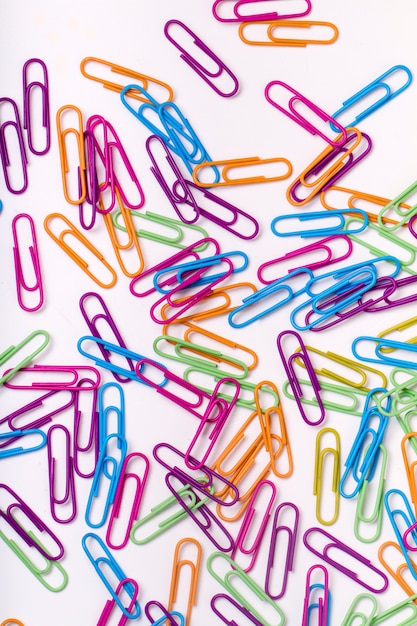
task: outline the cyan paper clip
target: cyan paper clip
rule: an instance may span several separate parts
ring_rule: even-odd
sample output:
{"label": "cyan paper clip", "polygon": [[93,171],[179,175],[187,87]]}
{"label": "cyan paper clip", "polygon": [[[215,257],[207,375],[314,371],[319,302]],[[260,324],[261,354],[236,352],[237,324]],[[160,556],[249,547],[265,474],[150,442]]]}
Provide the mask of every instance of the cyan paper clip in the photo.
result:
{"label": "cyan paper clip", "polygon": [[[122,439],[118,441],[117,446],[120,448],[122,441],[125,437],[125,410],[124,393],[122,388],[118,383],[109,382],[100,386],[98,390],[98,448],[100,452],[105,446],[108,435],[116,433]],[[109,430],[109,415],[114,414],[116,419],[116,429],[113,425],[113,430]],[[117,400],[111,404],[107,403],[105,396],[109,394],[117,395]],[[111,389],[116,390],[116,394],[112,394]]]}
{"label": "cyan paper clip", "polygon": [[[405,544],[403,539],[404,531],[412,526],[416,527],[417,521],[411,506],[404,492],[398,489],[391,489],[385,494],[384,499],[385,508],[391,523],[399,545],[408,566],[410,573],[415,580],[417,580],[417,572],[413,564],[409,554],[410,549],[414,551],[417,550],[415,546],[417,538],[417,533],[413,532],[413,545],[410,546],[410,539],[407,540],[407,544]],[[396,497],[402,501],[400,506],[396,508],[392,507],[390,500]]]}
{"label": "cyan paper clip", "polygon": [[[23,430],[14,430],[0,434],[0,439],[1,441],[5,440],[1,447],[0,454],[0,459],[3,458],[30,452],[40,449],[46,445],[47,437],[43,431],[39,429],[27,429]],[[20,438],[27,435],[28,440],[31,436],[40,437],[40,442],[29,447],[18,446],[10,447],[3,447],[7,444],[7,440],[10,439]]]}
{"label": "cyan paper clip", "polygon": [[[282,237],[298,235],[303,238],[310,237],[314,237],[342,235],[348,235],[361,232],[368,226],[368,216],[365,211],[358,209],[341,209],[329,212],[325,211],[320,211],[307,213],[287,214],[278,216],[271,221],[271,231],[276,235]],[[285,232],[279,232],[276,227],[277,222],[288,221],[291,220],[298,220],[301,222],[317,221],[322,220],[330,222],[328,226],[311,228],[303,229]],[[360,225],[356,228],[345,228],[345,223],[344,214],[351,216],[353,212],[360,216]]]}
{"label": "cyan paper clip", "polygon": [[[380,364],[383,363],[396,367],[402,367],[408,369],[417,369],[417,360],[408,361],[403,359],[398,359],[388,356],[393,350],[398,349],[413,353],[417,352],[417,345],[406,342],[392,340],[369,336],[359,336],[354,339],[352,343],[352,352],[357,359],[368,362],[372,362]],[[361,342],[368,342],[375,343],[375,352],[376,358],[363,356],[358,354],[357,345]]]}
{"label": "cyan paper clip", "polygon": [[[370,93],[375,92],[382,91],[382,96],[375,101],[360,112],[356,116],[349,124],[345,124],[345,127],[355,126],[369,115],[405,90],[410,84],[412,80],[412,76],[411,72],[406,66],[400,65],[395,65],[367,85],[344,102],[342,107],[337,110],[332,116],[335,119],[362,100],[368,97]],[[388,83],[384,80],[396,73],[405,73],[405,81],[401,86],[394,90],[392,90]],[[339,130],[331,122],[332,129],[336,132]]]}

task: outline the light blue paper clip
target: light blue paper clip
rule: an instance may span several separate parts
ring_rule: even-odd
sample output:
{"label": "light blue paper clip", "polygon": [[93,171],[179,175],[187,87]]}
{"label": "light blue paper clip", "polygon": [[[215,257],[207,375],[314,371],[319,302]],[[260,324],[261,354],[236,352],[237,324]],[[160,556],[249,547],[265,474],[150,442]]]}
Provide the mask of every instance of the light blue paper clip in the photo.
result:
{"label": "light blue paper clip", "polygon": [[15,430],[3,433],[0,434],[0,440],[5,440],[9,439],[14,440],[14,438],[19,438],[26,435],[33,435],[41,437],[41,442],[38,444],[31,447],[25,448],[22,446],[10,448],[0,448],[0,459],[4,458],[34,451],[40,449],[46,445],[47,440],[47,436],[42,430],[38,429],[28,429],[26,430]]}
{"label": "light blue paper clip", "polygon": [[[271,230],[276,236],[283,237],[298,235],[302,238],[344,235],[348,235],[362,232],[368,226],[368,216],[366,212],[360,209],[339,209],[341,210],[321,211],[306,213],[287,214],[278,216],[271,221]],[[297,230],[286,232],[278,232],[276,228],[276,222],[295,219],[301,222],[306,222],[325,219],[329,219],[331,221],[335,219],[339,221],[335,225],[319,228],[311,228],[307,230]],[[357,228],[347,230],[344,215],[345,213],[350,216],[354,212],[361,216],[355,220],[364,222]]]}
{"label": "light blue paper clip", "polygon": [[[383,350],[390,351],[394,349],[408,350],[413,353],[417,352],[417,345],[406,342],[391,340],[378,337],[368,336],[358,336],[353,340],[351,349],[354,357],[362,361],[371,362],[379,364],[383,363],[387,365],[391,365],[395,367],[402,367],[408,369],[417,369],[417,360],[413,361],[408,361],[401,359],[392,358],[380,352]],[[364,341],[373,342],[376,344],[375,349],[376,358],[362,356],[358,354],[357,348],[357,344]]]}
{"label": "light blue paper clip", "polygon": [[[408,528],[417,523],[416,518],[409,502],[404,492],[398,489],[391,489],[384,495],[384,502],[387,513],[391,523],[399,545],[407,564],[410,572],[414,579],[417,580],[417,573],[409,556],[407,547],[404,543],[403,538],[404,531]],[[389,504],[389,499],[392,494],[397,494],[402,500],[405,508],[398,508],[392,509]],[[398,517],[402,519],[404,523],[404,529],[401,531],[395,517]],[[414,537],[414,541],[416,541],[416,537]],[[415,535],[414,531],[412,534]]]}
{"label": "light blue paper clip", "polygon": [[[121,437],[117,445],[120,448],[125,437],[125,413],[124,392],[121,386],[117,383],[109,382],[99,387],[98,394],[98,450],[101,451],[106,444],[106,438],[110,433],[107,432],[108,426],[108,415],[113,412],[115,413],[117,422],[117,429],[116,433]],[[106,405],[104,399],[104,395],[107,389],[114,389],[118,392],[119,398],[118,406],[111,404]]]}

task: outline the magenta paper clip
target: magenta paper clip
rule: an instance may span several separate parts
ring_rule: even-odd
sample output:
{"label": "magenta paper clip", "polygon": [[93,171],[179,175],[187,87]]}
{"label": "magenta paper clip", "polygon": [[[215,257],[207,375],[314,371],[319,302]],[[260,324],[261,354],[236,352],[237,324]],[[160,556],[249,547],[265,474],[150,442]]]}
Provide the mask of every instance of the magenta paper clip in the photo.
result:
{"label": "magenta paper clip", "polygon": [[[367,589],[372,593],[382,593],[388,586],[388,579],[384,573],[372,565],[371,561],[351,548],[347,545],[323,529],[318,527],[312,527],[305,532],[303,538],[304,545],[314,554],[337,569],[350,578]],[[347,555],[361,564],[361,571],[364,566],[370,570],[366,580],[362,580],[356,572],[343,565],[341,561],[342,556],[337,555],[337,551],[342,554]],[[321,550],[316,548],[309,543],[309,537],[314,533],[320,535],[325,538],[327,542]],[[373,587],[369,581],[371,576],[371,572],[375,573],[377,578],[381,580],[381,585],[377,587]],[[330,550],[335,551],[334,558],[329,557]]]}
{"label": "magenta paper clip", "polygon": [[[75,518],[77,510],[76,503],[75,484],[73,464],[73,458],[70,452],[71,443],[70,440],[71,436],[69,431],[64,425],[56,424],[49,428],[47,438],[48,466],[50,507],[52,518],[59,523],[67,523],[71,521]],[[54,433],[63,432],[64,442],[64,452],[62,455],[61,446],[59,456],[59,461],[57,461],[58,455],[54,455],[55,438]],[[56,475],[55,467],[57,463],[64,465],[65,469],[63,473],[59,472],[64,478],[63,485],[61,487],[59,496],[57,496]],[[59,517],[57,513],[57,506],[63,506],[65,511],[69,507],[69,514],[65,517]]]}
{"label": "magenta paper clip", "polygon": [[[19,306],[24,310],[30,312],[40,309],[44,301],[44,297],[39,255],[36,237],[35,226],[31,216],[25,213],[21,213],[14,217],[12,222],[13,250],[13,254],[15,269],[16,287]],[[27,221],[30,230],[31,240],[28,246],[31,262],[31,268],[24,271],[22,262],[23,252],[21,244],[19,241],[17,223],[23,221]],[[36,302],[32,305],[24,304],[23,292],[29,293],[33,292],[37,293]],[[34,284],[28,285],[25,276],[25,272],[34,277]]]}
{"label": "magenta paper clip", "polygon": [[[290,502],[281,502],[275,510],[271,533],[265,579],[264,590],[272,599],[276,600],[282,597],[286,590],[289,572],[293,571],[294,555],[295,551],[299,517],[299,511],[296,505]],[[280,578],[281,582],[277,592],[272,590],[272,577],[274,562],[277,555],[277,547],[278,535],[284,533],[288,536],[287,547],[284,559],[280,559],[283,564],[283,572]],[[294,514],[294,518],[290,525],[284,524],[278,524],[279,517],[285,515],[284,511],[291,509]]]}
{"label": "magenta paper clip", "polygon": [[[320,396],[321,387],[307,351],[299,333],[292,330],[286,330],[278,334],[277,341],[277,345],[279,353],[296,401],[302,417],[308,425],[315,426],[323,422],[325,415],[325,409]],[[319,418],[313,421],[307,416],[304,410],[302,402],[303,392],[292,363],[297,359],[301,359],[304,363],[305,369],[308,375],[320,413]],[[293,335],[297,340],[298,346],[302,351],[295,351],[287,358],[283,346],[284,336]]]}
{"label": "magenta paper clip", "polygon": [[[310,13],[311,9],[311,0],[304,0],[306,7],[303,11],[288,13],[284,13],[280,11],[275,11],[259,13],[241,13],[239,8],[248,5],[255,5],[254,10],[256,10],[256,3],[261,2],[263,6],[267,6],[268,1],[276,4],[277,0],[215,0],[212,9],[213,15],[218,21],[225,22],[269,21],[271,20],[288,19],[302,17]],[[233,3],[233,14],[229,17],[222,17],[219,13],[218,9],[222,4]]]}
{"label": "magenta paper clip", "polygon": [[[45,446],[47,442],[47,436],[41,429],[30,429],[28,428],[23,430],[14,430],[0,434],[0,441],[3,441],[0,447],[0,459],[18,455],[38,450]],[[12,442],[19,441],[23,437],[28,440],[32,437],[40,437],[40,443],[26,447],[21,446],[9,447]],[[24,442],[27,446],[27,441]]]}
{"label": "magenta paper clip", "polygon": [[[257,278],[264,284],[269,284],[277,280],[277,277],[267,280],[263,275],[269,268],[287,260],[300,256],[299,266],[287,269],[288,273],[298,270],[302,267],[312,270],[322,267],[326,267],[334,263],[344,260],[350,256],[353,249],[353,244],[351,239],[346,235],[333,235],[289,252],[282,256],[266,262],[260,265],[257,271]],[[317,251],[324,251],[325,255],[323,259],[306,262],[306,257],[311,253],[312,258],[317,258]],[[346,252],[339,253],[339,249],[342,241],[346,244],[347,248]],[[339,243],[337,251],[332,249],[330,243]]]}
{"label": "magenta paper clip", "polygon": [[[101,538],[94,533],[87,533],[82,538],[82,546],[86,554],[100,578],[125,616],[133,620],[138,618],[141,613],[141,608],[137,600],[138,592],[138,586],[132,578],[127,578],[117,561],[114,558]],[[125,607],[118,595],[122,587],[132,601],[133,606]],[[121,585],[114,589],[108,577],[111,572]],[[94,552],[98,552],[98,557],[94,556],[93,552],[87,544],[96,544]],[[107,566],[105,571],[104,566]]]}
{"label": "magenta paper clip", "polygon": [[[12,108],[12,118],[2,122],[0,117],[0,158],[2,165],[5,183],[8,191],[14,194],[18,194],[22,193],[27,189],[28,185],[27,166],[28,162],[18,108],[14,100],[3,96],[0,100],[0,109],[4,109],[9,104]],[[18,168],[13,166],[13,174],[10,175],[9,170],[12,166],[9,156],[9,152],[6,141],[6,131],[9,127],[13,128],[16,134],[20,152],[20,172],[15,172]],[[15,187],[16,181],[19,181],[19,186]]]}
{"label": "magenta paper clip", "polygon": [[[83,136],[85,145],[86,161],[86,187],[85,200],[92,205],[94,220],[96,211],[104,214],[110,211],[115,205],[116,199],[114,180],[114,174],[110,160],[110,154],[107,144],[107,122],[101,115],[93,115],[87,121]],[[102,131],[102,136],[99,140],[98,133],[98,129]],[[109,196],[105,204],[104,199],[104,195]]]}
{"label": "magenta paper clip", "polygon": [[[265,98],[269,103],[282,112],[312,135],[318,135],[333,147],[342,147],[346,142],[348,137],[346,129],[329,115],[308,99],[299,92],[286,83],[277,80],[269,82],[265,88]],[[316,115],[318,119],[326,124],[332,123],[337,129],[338,134],[336,139],[332,139],[327,136],[321,128],[313,124],[310,120],[295,108],[298,102],[300,110],[304,106],[306,113],[311,112]],[[293,95],[289,97],[287,108],[279,104],[276,100],[271,97],[270,93],[274,88],[275,92],[277,87],[279,92],[281,88]]]}
{"label": "magenta paper clip", "polygon": [[[23,84],[23,100],[24,104],[23,127],[27,132],[28,147],[31,152],[36,155],[44,155],[49,151],[50,145],[50,121],[49,98],[48,75],[46,64],[41,60],[36,58],[32,58],[25,62],[22,72]],[[42,101],[42,125],[45,131],[44,147],[39,149],[35,147],[34,138],[32,132],[32,120],[33,116],[31,99],[32,93],[40,90]],[[42,81],[36,80],[28,82],[29,69],[36,65],[40,66],[42,73]]]}
{"label": "magenta paper clip", "polygon": [[[195,504],[190,507],[183,498],[183,488],[187,486],[187,479],[176,472],[168,472],[165,477],[165,481],[168,487],[183,509],[199,527],[208,539],[212,542],[216,549],[222,552],[229,552],[233,549],[234,543],[233,538],[227,529],[218,518],[205,503],[206,497],[202,499],[195,491],[193,487],[189,486],[187,496],[193,497]],[[174,480],[178,482],[183,486],[177,491],[173,484]],[[203,492],[205,496],[210,492]],[[201,493],[201,484],[199,490]],[[220,543],[222,539],[224,543]]]}
{"label": "magenta paper clip", "polygon": [[[152,600],[147,602],[144,608],[144,612],[146,616],[149,621],[151,626],[185,626],[185,618],[182,614],[177,611],[168,611],[160,602],[155,600]],[[161,618],[154,619],[151,614],[151,606],[156,606],[162,614]]]}
{"label": "magenta paper clip", "polygon": [[[130,578],[124,578],[120,580],[118,585],[115,590],[115,595],[118,596],[128,584],[133,590],[130,603],[126,608],[126,611],[131,614],[135,606],[139,590],[137,582]],[[107,626],[111,623],[114,623],[114,610],[117,605],[116,601],[113,596],[112,600],[107,600],[105,604],[98,620],[96,626]],[[126,616],[123,612],[116,626],[126,626],[130,618]]]}
{"label": "magenta paper clip", "polygon": [[263,623],[253,616],[250,611],[240,604],[232,597],[225,594],[221,593],[213,596],[211,600],[210,605],[214,613],[228,626],[236,626],[239,622],[226,616],[222,607],[221,611],[218,607],[219,601],[233,607],[233,613],[238,612],[238,615],[243,616],[249,621],[256,626],[263,626]]}
{"label": "magenta paper clip", "polygon": [[[195,490],[201,493],[217,503],[226,506],[231,506],[237,502],[239,498],[239,493],[235,485],[230,481],[205,465],[198,469],[193,469],[190,474],[189,468],[185,464],[185,455],[176,448],[166,443],[161,443],[154,446],[153,453],[154,458],[174,476],[182,480],[187,481],[183,484],[188,484]],[[218,480],[225,489],[227,487],[232,495],[231,500],[225,503],[216,493],[212,493],[209,489],[216,481]],[[174,457],[171,465],[165,460],[161,458],[160,453],[163,449],[165,454]],[[175,464],[178,460],[184,462],[184,467],[182,469]],[[191,457],[194,467],[199,462]],[[198,482],[200,477],[204,482]]]}
{"label": "magenta paper clip", "polygon": [[[251,570],[254,566],[260,550],[261,544],[270,515],[271,510],[276,496],[276,487],[270,480],[260,480],[253,491],[244,515],[240,528],[236,537],[235,544],[230,556],[233,560],[238,561],[237,555],[248,555],[252,557],[249,564],[246,568],[242,567],[243,571],[247,572]],[[266,502],[260,508],[258,500],[262,501],[263,496],[262,491],[270,492]],[[258,529],[255,537],[253,538],[250,546],[244,545],[248,537],[253,537],[254,533],[254,526]]]}
{"label": "magenta paper clip", "polygon": [[[78,365],[74,366],[46,365],[40,365],[36,364],[32,366],[21,368],[19,372],[20,377],[29,377],[31,384],[19,384],[6,381],[5,386],[12,389],[28,389],[51,390],[68,390],[89,391],[98,387],[100,383],[100,375],[97,369],[86,366]],[[91,384],[79,387],[79,384],[81,374],[93,374],[93,378],[89,380]],[[51,380],[51,374],[57,374],[57,380]],[[15,380],[19,377],[16,375]]]}
{"label": "magenta paper clip", "polygon": [[[318,626],[328,626],[329,622],[330,600],[328,573],[327,569],[323,565],[315,564],[307,570],[305,592],[303,607],[302,624],[301,626],[309,626],[310,622],[310,614],[314,608],[318,610],[317,622]],[[313,576],[317,571],[321,572],[322,579],[322,583],[313,583],[312,580]],[[321,594],[317,600],[313,601],[317,589],[319,589]]]}
{"label": "magenta paper clip", "polygon": [[[104,339],[98,330],[97,321],[100,320],[100,326],[104,322],[111,332],[116,340],[117,345],[118,345],[127,351],[127,347],[106,304],[101,296],[94,292],[89,292],[82,295],[79,302],[80,309],[83,316],[92,335],[100,339]],[[99,312],[89,316],[87,312],[87,306],[86,301],[93,301],[95,305],[91,305],[96,309],[99,308]],[[109,360],[109,353],[105,348],[103,344],[99,343],[98,347],[104,359],[107,361]],[[121,383],[126,382],[132,379],[125,377],[121,377],[117,372],[113,372],[113,377]],[[130,371],[134,373],[134,365],[132,360],[126,356],[127,365]]]}
{"label": "magenta paper clip", "polygon": [[[8,486],[4,484],[0,484],[0,490],[6,491],[12,502],[7,505],[0,504],[0,517],[4,519],[16,532],[25,542],[28,546],[33,547],[48,560],[55,561],[61,559],[64,554],[64,548],[61,542],[56,536],[25,502]],[[13,515],[13,510],[19,509],[41,534],[43,539],[45,533],[57,548],[57,554],[51,554],[41,543],[40,537],[37,537],[32,530],[26,530],[23,526],[19,517],[19,522]]]}
{"label": "magenta paper clip", "polygon": [[[225,97],[229,97],[235,95],[240,87],[237,78],[218,56],[188,27],[182,22],[178,20],[170,20],[165,24],[164,31],[166,38],[181,52],[180,57],[219,95]],[[209,66],[214,62],[215,70],[210,70],[202,64],[185,48],[181,45],[177,39],[173,38],[169,31],[174,27],[177,26],[188,35],[187,40],[191,39],[193,44],[206,55],[209,60]],[[217,86],[215,79],[222,79],[225,74],[230,78],[232,84],[230,91],[224,91]],[[179,39],[182,39],[181,34]]]}
{"label": "magenta paper clip", "polygon": [[[94,475],[95,467],[97,463],[99,453],[98,446],[98,422],[97,399],[98,393],[97,389],[92,389],[91,395],[75,393],[73,405],[73,412],[74,416],[73,423],[74,433],[73,452],[74,470],[76,474],[82,478],[90,478]],[[87,473],[81,470],[81,455],[91,452],[93,457],[92,464],[92,469]],[[93,382],[88,379],[81,379],[78,386],[83,386],[86,382],[88,385]],[[87,397],[89,403],[88,410],[83,407],[81,401],[81,397],[84,401]],[[84,431],[88,434],[86,442],[81,444],[81,433],[85,438]],[[87,421],[87,427],[83,424]]]}
{"label": "magenta paper clip", "polygon": [[[129,539],[130,532],[133,525],[137,518],[149,470],[149,460],[145,455],[139,452],[132,452],[125,457],[121,470],[120,478],[118,482],[110,515],[106,533],[106,542],[109,547],[113,549],[120,549],[126,546]],[[133,504],[130,508],[129,519],[125,525],[126,529],[124,536],[117,543],[111,538],[114,531],[115,523],[119,518],[125,492],[129,492],[126,486],[129,482],[133,482],[134,486]],[[128,470],[128,466],[137,459],[142,459],[144,463],[144,470],[139,474]]]}

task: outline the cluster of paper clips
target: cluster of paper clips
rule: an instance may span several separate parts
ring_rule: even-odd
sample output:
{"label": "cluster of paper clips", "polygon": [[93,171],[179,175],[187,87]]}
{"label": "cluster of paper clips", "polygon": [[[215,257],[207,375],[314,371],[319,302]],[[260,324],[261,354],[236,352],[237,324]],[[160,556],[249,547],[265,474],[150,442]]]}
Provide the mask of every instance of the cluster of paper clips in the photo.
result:
{"label": "cluster of paper clips", "polygon": [[[299,603],[302,626],[329,626],[332,612],[331,573],[335,571],[367,590],[355,596],[340,626],[376,626],[394,618],[402,626],[417,624],[417,562],[411,556],[417,549],[417,433],[412,423],[417,411],[416,337],[388,338],[416,326],[416,316],[374,334],[354,338],[351,357],[304,343],[302,331],[321,332],[360,314],[382,311],[416,302],[416,204],[407,204],[417,188],[417,180],[391,199],[339,186],[339,180],[374,150],[372,138],[357,126],[412,83],[411,69],[401,64],[392,67],[347,98],[332,115],[293,86],[274,78],[264,88],[264,98],[291,127],[293,122],[324,143],[318,155],[286,188],[287,203],[303,212],[280,212],[268,226],[276,237],[294,238],[293,250],[256,267],[257,284],[243,278],[251,259],[243,249],[226,250],[209,231],[212,224],[242,243],[260,236],[260,218],[222,198],[216,187],[287,181],[294,166],[282,155],[212,159],[199,135],[175,101],[173,88],[161,80],[97,57],[86,57],[80,65],[82,75],[114,93],[119,111],[128,110],[146,133],[143,146],[148,165],[174,213],[169,216],[145,210],[145,192],[113,122],[96,113],[86,117],[80,107],[69,103],[56,110],[56,128],[64,201],[78,209],[78,223],[64,212],[48,213],[43,222],[45,232],[96,285],[107,290],[116,285],[120,272],[129,280],[127,294],[141,305],[156,327],[152,354],[143,354],[124,340],[122,327],[106,298],[92,290],[82,294],[77,312],[88,328],[74,345],[81,360],[78,365],[44,364],[50,333],[39,328],[0,352],[0,385],[15,391],[20,405],[0,420],[0,458],[45,452],[51,517],[55,524],[68,524],[81,515],[86,527],[81,543],[85,556],[104,585],[109,598],[97,608],[97,626],[135,622],[145,615],[151,625],[191,626],[203,564],[220,589],[210,600],[211,613],[230,626],[249,622],[257,626],[284,626],[287,617],[280,603],[296,566],[296,551],[305,550],[319,560],[306,570],[305,595]],[[51,143],[48,74],[44,61],[30,58],[23,66],[23,124],[16,101],[0,97],[0,155],[7,192],[19,194],[28,188],[26,143],[33,156],[47,153]],[[0,539],[48,591],[65,590],[70,575],[63,564],[66,547],[30,504],[4,482],[0,486]],[[211,15],[226,28],[237,28],[240,39],[248,45],[299,47],[336,42],[339,30],[333,23],[303,19],[313,10],[310,0],[297,12],[258,11],[261,0],[215,0]],[[126,425],[126,384],[154,393],[195,427],[180,448],[164,438],[153,447],[151,456],[130,448]],[[199,539],[185,536],[175,544],[168,600],[141,598],[140,582],[122,569],[116,551],[149,543],[187,518]],[[178,19],[170,19],[161,33],[199,79],[222,98],[238,95],[241,80],[194,30]],[[44,292],[43,267],[33,216],[21,212],[12,219],[11,235],[18,307],[29,314],[40,310],[49,300]],[[292,419],[315,434],[314,466],[308,468],[317,521],[300,533],[303,511],[297,502],[280,499],[279,484],[294,473],[293,453],[281,393],[297,407]],[[277,361],[269,380],[256,378],[260,358],[255,349],[230,338],[230,333],[268,317],[273,326]],[[390,524],[394,540],[381,543],[374,560],[325,529],[338,521],[342,499],[356,504],[352,532],[362,548],[381,539],[384,517]],[[385,488],[389,458],[386,443],[390,421],[403,432],[398,447],[404,468],[404,488]],[[168,497],[144,512],[142,504],[152,466],[163,472]],[[325,424],[329,411],[359,419],[349,449],[337,430]],[[394,580],[408,597],[385,610],[380,610],[377,598]],[[118,265],[107,258],[90,237],[101,220]],[[6,143],[7,128],[14,128],[22,159],[16,166]],[[81,479],[90,483],[86,504],[82,503],[75,484]],[[204,322],[216,318],[226,325],[225,335],[214,332]],[[143,243],[149,240],[162,259],[150,263]],[[41,117],[33,106],[35,90],[41,94]],[[349,262],[354,251],[370,253],[365,260]],[[304,210],[312,200],[320,201],[323,211]],[[44,131],[42,146],[34,136],[35,123]],[[9,618],[1,626],[24,626],[18,619]],[[29,78],[37,65],[42,78]],[[288,314],[288,325],[282,326],[283,310]],[[364,107],[351,119],[351,108]]]}

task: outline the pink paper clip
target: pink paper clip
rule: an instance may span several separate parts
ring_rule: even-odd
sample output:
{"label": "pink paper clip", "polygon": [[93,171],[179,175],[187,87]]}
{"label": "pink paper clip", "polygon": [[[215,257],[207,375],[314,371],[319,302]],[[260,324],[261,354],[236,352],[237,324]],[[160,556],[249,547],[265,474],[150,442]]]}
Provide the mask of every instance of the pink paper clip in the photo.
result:
{"label": "pink paper clip", "polygon": [[[16,379],[25,375],[31,379],[31,384],[18,384],[7,381],[3,384],[10,389],[29,389],[52,390],[66,390],[89,391],[98,387],[100,383],[101,378],[98,370],[92,367],[79,365],[74,366],[46,365],[40,365],[36,364],[32,366],[21,368],[14,378]],[[80,376],[85,374],[92,375],[89,385],[79,386]],[[51,380],[50,375],[56,373],[58,380]],[[45,373],[49,375],[45,378]],[[70,375],[69,381],[68,374]]]}
{"label": "pink paper clip", "polygon": [[[179,20],[170,20],[165,24],[164,31],[166,38],[181,52],[180,57],[219,95],[225,97],[229,97],[235,95],[240,87],[237,78],[218,56],[188,27]],[[181,45],[177,39],[173,38],[169,31],[172,30],[172,26],[181,28],[192,40],[192,43],[207,56],[210,62],[214,62],[216,69],[212,71],[203,65],[185,48]],[[231,79],[232,85],[230,91],[224,91],[217,86],[215,79],[221,79],[226,74]]]}
{"label": "pink paper clip", "polygon": [[[73,439],[73,456],[74,470],[77,475],[82,478],[91,478],[94,474],[95,469],[98,459],[99,452],[98,447],[98,418],[97,403],[98,389],[90,387],[92,394],[88,394],[75,392],[75,397],[73,403],[74,418],[73,421],[74,434]],[[92,462],[92,469],[88,472],[81,471],[81,455],[91,452],[93,457]],[[88,435],[86,443],[81,444],[81,431],[86,430],[84,423],[88,419]],[[86,384],[89,386],[95,383],[90,379],[87,378],[78,380],[77,388]],[[88,398],[89,403],[88,410],[83,407],[81,403],[81,397],[84,402]]]}
{"label": "pink paper clip", "polygon": [[[328,572],[324,566],[317,564],[309,568],[307,572],[306,579],[305,593],[303,607],[302,626],[309,626],[310,622],[310,614],[314,609],[318,609],[318,613],[317,622],[318,626],[327,626],[330,603]],[[319,571],[322,573],[322,582],[316,583],[312,582],[313,575]],[[315,601],[315,596],[319,597]],[[318,593],[316,590],[320,590]]]}
{"label": "pink paper clip", "polygon": [[[132,452],[125,457],[123,464],[119,481],[117,486],[112,509],[111,510],[106,533],[106,544],[113,549],[122,549],[128,542],[131,529],[137,518],[149,470],[149,463],[148,459],[144,454],[137,452]],[[114,530],[115,520],[119,519],[121,509],[126,485],[128,481],[135,483],[135,488],[132,507],[131,506],[125,534],[121,541],[116,543],[112,540],[111,535]],[[145,464],[144,470],[139,474],[128,471],[128,464],[137,459],[142,459]]]}
{"label": "pink paper clip", "polygon": [[[133,590],[130,600],[130,604],[126,608],[127,613],[132,614],[134,608],[136,603],[139,590],[138,584],[134,579],[128,578],[122,578],[120,581],[115,591],[117,597],[125,588],[128,584]],[[105,604],[98,620],[96,626],[106,626],[114,621],[113,619],[114,615],[113,612],[116,606],[116,601],[114,598],[110,600],[107,600]],[[125,614],[123,612],[116,626],[125,626],[132,619]]]}
{"label": "pink paper clip", "polygon": [[[239,552],[242,555],[251,555],[251,559],[249,565],[245,568],[242,567],[243,571],[249,572],[254,566],[260,550],[261,543],[270,515],[271,510],[276,496],[276,487],[270,480],[261,480],[252,492],[248,506],[245,511],[240,528],[236,537],[234,549],[231,554],[231,558],[238,562],[237,556]],[[263,491],[270,492],[266,505],[262,505],[262,510],[259,510],[259,505],[258,501],[265,497],[261,492]],[[245,542],[249,536],[254,534],[253,528],[255,525],[259,529],[250,546],[246,546]]]}
{"label": "pink paper clip", "polygon": [[[28,185],[27,166],[28,162],[18,108],[14,100],[3,96],[0,100],[0,110],[7,108],[7,105],[11,106],[13,113],[12,118],[2,122],[0,118],[0,158],[2,165],[5,183],[8,191],[14,194],[18,194],[22,193],[27,189]],[[8,173],[12,166],[10,160],[9,153],[6,141],[6,129],[10,127],[14,128],[19,146],[20,154],[20,172],[19,174],[14,170],[18,168],[13,167],[13,174]],[[17,181],[19,181],[20,186],[15,186]]]}
{"label": "pink paper clip", "polygon": [[[278,80],[267,83],[265,90],[265,98],[269,103],[282,112],[312,135],[318,135],[332,146],[339,147],[346,143],[348,137],[346,129],[337,122],[328,114],[288,84]],[[330,138],[319,128],[311,122],[296,109],[297,102],[303,104],[307,110],[312,112],[321,120],[325,123],[334,125],[337,129],[338,134],[334,140]],[[288,99],[288,109],[281,106],[276,100],[271,97],[270,93],[272,89],[275,89],[281,87],[286,91],[293,95]]]}
{"label": "pink paper clip", "polygon": [[[25,62],[22,73],[23,81],[23,94],[24,106],[23,127],[27,132],[28,147],[31,152],[36,155],[44,155],[49,151],[50,145],[50,120],[49,101],[48,72],[45,64],[41,59],[33,58]],[[34,144],[32,132],[32,111],[31,98],[32,92],[40,91],[42,99],[42,125],[45,130],[45,134],[44,147],[40,149],[36,148]],[[42,81],[38,80],[28,81],[29,67],[31,68],[35,65],[41,66],[42,74]]]}
{"label": "pink paper clip", "polygon": [[[320,396],[321,387],[307,351],[299,333],[292,330],[286,330],[278,334],[277,341],[277,347],[290,385],[293,391],[294,396],[303,419],[308,425],[315,426],[323,422],[325,415],[325,409]],[[311,420],[304,410],[302,402],[303,392],[300,383],[293,366],[293,362],[300,358],[303,362],[308,376],[317,402],[320,413],[318,419]],[[297,340],[298,346],[302,349],[299,351],[295,351],[287,358],[283,346],[284,336],[293,335]]]}
{"label": "pink paper clip", "polygon": [[[14,245],[13,252],[15,270],[17,297],[19,305],[23,310],[30,312],[36,311],[42,307],[44,301],[44,297],[39,255],[37,244],[34,222],[31,216],[22,212],[13,218],[12,225],[12,232]],[[31,259],[33,272],[35,279],[34,285],[28,285],[25,279],[22,263],[21,247],[19,243],[17,223],[23,220],[29,224],[31,235],[31,242],[28,247]],[[37,292],[38,295],[36,304],[30,306],[25,304],[22,296],[24,292]]]}
{"label": "pink paper clip", "polygon": [[[264,590],[272,599],[276,600],[282,597],[286,590],[288,579],[288,574],[293,570],[293,566],[299,518],[299,511],[296,505],[290,502],[282,502],[277,507],[274,514],[271,535],[265,579]],[[284,533],[288,538],[285,559],[280,559],[284,564],[280,578],[281,582],[278,592],[273,592],[271,588],[273,568],[277,550],[278,535]],[[291,508],[294,513],[294,518],[290,525],[286,524],[278,524],[279,517],[283,515],[283,511]]]}
{"label": "pink paper clip", "polygon": [[[249,14],[241,14],[239,8],[247,5],[251,5],[260,2],[265,6],[265,0],[238,0],[235,4],[233,9],[234,13],[238,19],[238,21],[242,21],[246,22],[251,21],[261,21],[298,18],[305,16],[311,12],[311,0],[304,0],[306,7],[304,10],[293,13],[283,13],[275,11],[269,12]],[[266,0],[268,1],[276,3],[276,0]],[[278,6],[279,8],[279,1]]]}
{"label": "pink paper clip", "polygon": [[[70,432],[66,427],[60,424],[57,424],[50,427],[48,431],[47,438],[48,467],[49,479],[50,508],[52,517],[57,523],[68,523],[74,519],[77,511],[76,502],[75,485],[73,463],[73,458],[70,452]],[[57,457],[53,452],[54,445],[53,440],[53,432],[62,432],[65,440],[64,455],[60,454],[59,464],[63,463],[65,467],[63,495],[57,496],[55,468],[57,461]],[[58,517],[57,510],[57,505],[65,507],[69,507],[69,514],[65,517]]]}

